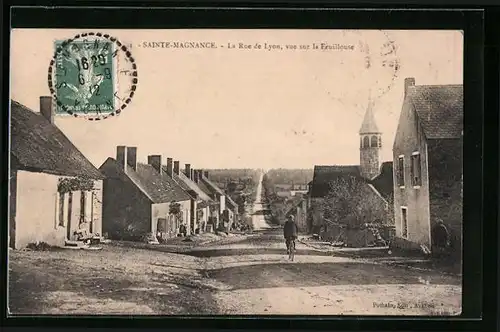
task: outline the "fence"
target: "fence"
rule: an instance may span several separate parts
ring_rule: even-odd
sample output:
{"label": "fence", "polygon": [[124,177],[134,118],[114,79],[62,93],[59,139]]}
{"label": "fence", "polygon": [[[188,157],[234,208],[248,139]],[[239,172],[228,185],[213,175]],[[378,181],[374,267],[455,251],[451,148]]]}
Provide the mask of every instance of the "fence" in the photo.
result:
{"label": "fence", "polygon": [[345,246],[352,247],[363,247],[376,245],[379,246],[383,246],[388,245],[394,236],[395,231],[393,225],[375,224],[365,224],[358,226],[352,226],[335,222],[324,218],[325,223],[322,228],[320,235],[322,239],[334,243],[341,243]]}

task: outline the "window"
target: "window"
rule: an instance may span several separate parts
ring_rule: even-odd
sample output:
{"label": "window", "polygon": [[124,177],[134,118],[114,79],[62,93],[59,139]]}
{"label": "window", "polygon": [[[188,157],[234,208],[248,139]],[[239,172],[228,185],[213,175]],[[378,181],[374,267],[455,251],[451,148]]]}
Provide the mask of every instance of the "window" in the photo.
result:
{"label": "window", "polygon": [[66,226],[65,225],[64,219],[65,197],[65,193],[60,193],[59,196],[59,220],[58,225],[62,227]]}
{"label": "window", "polygon": [[408,227],[407,212],[407,208],[405,207],[401,207],[401,234],[403,238],[408,238]]}
{"label": "window", "polygon": [[85,191],[81,191],[80,194],[80,224],[85,223],[86,220],[85,219],[86,201],[86,193]]}
{"label": "window", "polygon": [[371,139],[371,147],[378,147],[378,140],[377,136],[372,136]]}
{"label": "window", "polygon": [[404,187],[405,186],[404,177],[404,156],[402,155],[398,157],[397,176],[397,183],[400,187]]}
{"label": "window", "polygon": [[421,169],[420,156],[419,152],[414,152],[411,157],[411,173],[412,185],[415,187],[419,187],[421,184]]}
{"label": "window", "polygon": [[367,136],[366,135],[363,139],[363,147],[366,148],[370,146],[369,143],[370,143],[369,141],[369,137]]}

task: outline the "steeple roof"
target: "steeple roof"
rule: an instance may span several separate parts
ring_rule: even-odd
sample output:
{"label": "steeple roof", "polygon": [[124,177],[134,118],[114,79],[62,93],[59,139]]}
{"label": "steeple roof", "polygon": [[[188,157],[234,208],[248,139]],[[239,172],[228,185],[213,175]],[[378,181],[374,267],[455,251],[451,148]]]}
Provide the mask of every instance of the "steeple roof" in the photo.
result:
{"label": "steeple roof", "polygon": [[373,112],[373,103],[371,99],[372,98],[370,98],[366,112],[359,132],[361,134],[365,134],[380,133],[380,132],[376,124],[375,119]]}

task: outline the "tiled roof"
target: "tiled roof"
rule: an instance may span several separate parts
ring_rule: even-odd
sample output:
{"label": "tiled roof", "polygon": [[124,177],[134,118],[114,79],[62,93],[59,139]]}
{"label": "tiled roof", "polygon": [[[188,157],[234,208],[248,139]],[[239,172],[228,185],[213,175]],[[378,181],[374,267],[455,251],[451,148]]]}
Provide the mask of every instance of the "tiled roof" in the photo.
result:
{"label": "tiled roof", "polygon": [[414,106],[427,139],[461,138],[463,128],[463,85],[418,85],[409,87],[408,91],[410,100]]}
{"label": "tiled roof", "polygon": [[211,190],[208,187],[203,181],[199,181],[198,186],[207,196],[211,197],[212,193],[213,194]]}
{"label": "tiled roof", "polygon": [[374,180],[368,180],[360,175],[360,166],[355,165],[341,166],[343,165],[325,166],[315,166],[314,171],[314,175],[312,183],[311,198],[321,198],[326,196],[330,190],[330,182],[340,178],[354,177],[367,184],[372,185],[375,189],[384,199],[388,200],[392,198],[393,192],[393,181],[392,162],[384,162],[381,166],[381,172]]}
{"label": "tiled roof", "polygon": [[340,177],[348,177],[350,176],[361,177],[360,172],[359,166],[348,165],[330,166],[319,165],[314,167],[314,172],[312,184],[311,195],[312,198],[317,198],[326,196],[330,189],[330,182]]}
{"label": "tiled roof", "polygon": [[[211,202],[212,200],[198,185],[198,184],[186,177],[183,173],[179,173],[179,175],[178,175],[174,173],[173,176],[174,180],[186,191],[192,190],[193,191],[198,195],[200,199],[204,201]],[[166,172],[167,168],[166,166],[163,166],[164,172],[166,176],[168,176]]]}
{"label": "tiled roof", "polygon": [[216,185],[208,179],[206,177],[202,177],[202,180],[201,180],[212,193],[217,193],[221,195],[225,195],[225,193]]}
{"label": "tiled roof", "polygon": [[89,177],[93,179],[104,179],[103,175],[73,144],[56,125],[52,124],[43,116],[39,113],[34,112],[23,105],[15,101],[11,101],[11,120],[10,124],[11,140],[11,152],[15,157],[20,167],[58,175],[69,176],[82,176]]}
{"label": "tiled roof", "polygon": [[[125,173],[124,174],[129,177],[134,184],[144,193],[149,197],[153,203],[161,203],[190,200],[191,198],[174,180],[166,176],[162,176],[149,164],[138,163],[136,171],[128,165]],[[105,164],[112,163],[117,171],[123,172],[115,159],[109,157],[101,167],[102,168]]]}
{"label": "tiled roof", "polygon": [[392,201],[393,195],[393,164],[392,160],[387,162],[383,162],[381,166],[381,173],[374,179],[370,182],[381,195],[388,201]]}
{"label": "tiled roof", "polygon": [[155,203],[190,200],[191,198],[175,181],[167,176],[161,176],[151,165],[139,163],[137,165],[137,171],[134,172],[132,168],[128,166],[127,173],[131,177],[138,179],[141,185],[152,198]]}
{"label": "tiled roof", "polygon": [[[179,176],[174,173],[172,176],[174,180],[184,191],[188,192],[192,190],[190,186],[185,183]],[[167,172],[167,168],[164,166],[163,165],[164,176],[169,176]]]}

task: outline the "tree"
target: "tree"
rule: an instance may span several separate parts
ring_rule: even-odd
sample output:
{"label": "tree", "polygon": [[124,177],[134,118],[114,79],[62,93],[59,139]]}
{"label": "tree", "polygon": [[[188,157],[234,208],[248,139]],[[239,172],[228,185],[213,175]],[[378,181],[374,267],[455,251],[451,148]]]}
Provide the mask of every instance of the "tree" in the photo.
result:
{"label": "tree", "polygon": [[91,191],[95,190],[94,184],[94,180],[86,177],[76,177],[72,178],[58,178],[58,192],[62,194],[74,191]]}
{"label": "tree", "polygon": [[236,199],[236,202],[238,206],[238,211],[241,215],[242,214],[245,212],[246,199],[246,197],[244,194],[240,194]]}
{"label": "tree", "polygon": [[173,215],[175,217],[176,221],[176,228],[180,227],[179,226],[183,221],[180,204],[175,202],[172,202],[169,207],[169,214]]}
{"label": "tree", "polygon": [[390,202],[386,202],[382,199],[362,180],[352,177],[340,177],[330,183],[330,189],[323,203],[324,218],[347,226],[356,228],[365,224],[376,223],[390,223],[391,213],[391,209]]}
{"label": "tree", "polygon": [[233,193],[235,192],[237,187],[237,183],[232,181],[227,184],[227,192],[228,194]]}

